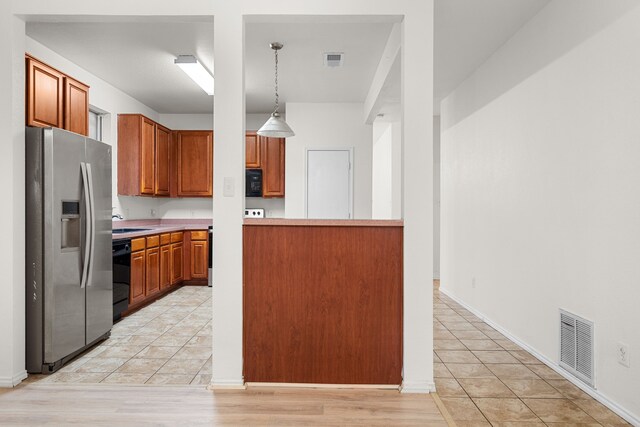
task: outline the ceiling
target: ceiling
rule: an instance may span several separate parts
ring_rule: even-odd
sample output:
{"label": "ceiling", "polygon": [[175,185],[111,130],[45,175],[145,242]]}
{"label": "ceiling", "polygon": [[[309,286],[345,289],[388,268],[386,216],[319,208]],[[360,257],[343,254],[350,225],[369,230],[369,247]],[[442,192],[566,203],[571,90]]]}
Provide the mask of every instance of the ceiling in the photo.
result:
{"label": "ceiling", "polygon": [[213,100],[178,67],[172,63],[178,54],[194,54],[209,71],[213,71],[213,22],[136,22],[79,23],[75,22],[28,22],[26,29],[27,35],[148,106],[159,113],[212,113]]}
{"label": "ceiling", "polygon": [[[196,114],[213,112],[213,101],[172,62],[177,54],[194,54],[209,70],[214,71],[213,56],[213,23],[203,19],[165,18],[161,21],[130,18],[122,20],[106,20],[94,19],[90,22],[27,22],[27,35],[140,101],[160,113]],[[245,38],[245,72],[246,108],[248,113],[271,112],[274,102],[274,57],[268,43],[279,40],[285,45],[279,56],[280,102],[364,102],[392,26],[393,22],[308,20],[297,22],[290,19],[285,22],[247,23]],[[434,93],[434,112],[439,115],[439,103],[522,26],[547,4],[550,0],[435,0]],[[400,98],[400,62],[396,61],[381,95],[385,101],[381,112],[397,112]],[[344,67],[328,68],[323,65],[323,52],[345,52]]]}
{"label": "ceiling", "polygon": [[439,114],[439,102],[449,94],[536,14],[551,0],[435,0],[435,34],[434,57],[434,113]]}
{"label": "ceiling", "polygon": [[[281,102],[363,102],[367,94],[381,56],[392,28],[392,23],[288,23],[284,24],[247,24],[245,39],[245,73],[246,107],[248,113],[271,112],[274,104],[274,55],[268,44],[273,41],[280,41],[285,45],[279,54],[279,90]],[[322,54],[326,52],[344,52],[344,66],[332,68],[324,67]]]}

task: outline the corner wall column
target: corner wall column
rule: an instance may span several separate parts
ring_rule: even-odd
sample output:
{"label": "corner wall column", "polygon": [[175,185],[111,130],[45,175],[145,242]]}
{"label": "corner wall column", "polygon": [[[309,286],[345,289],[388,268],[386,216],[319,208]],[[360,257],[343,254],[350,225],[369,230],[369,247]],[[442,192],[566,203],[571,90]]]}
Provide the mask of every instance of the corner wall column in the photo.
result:
{"label": "corner wall column", "polygon": [[[242,230],[244,203],[244,119],[245,115],[244,100],[244,66],[243,62],[244,30],[242,13],[231,6],[225,6],[225,14],[216,14],[214,25],[214,50],[216,83],[214,101],[214,182],[213,215],[214,232],[213,239],[213,363],[212,384],[213,388],[243,387],[243,318],[242,295],[243,266],[242,261]],[[223,190],[225,181],[233,187],[233,196]]]}
{"label": "corner wall column", "polygon": [[0,2],[0,55],[3,59],[0,63],[0,140],[0,180],[3,184],[4,205],[0,212],[0,220],[6,229],[0,253],[0,268],[3,278],[0,288],[0,341],[0,387],[13,387],[26,378],[25,363],[25,194],[25,125],[24,88],[25,64],[24,60],[25,30],[25,23],[12,14],[12,2]]}
{"label": "corner wall column", "polygon": [[404,16],[402,32],[402,106],[403,176],[404,264],[404,360],[402,391],[406,393],[427,393],[435,390],[433,375],[433,284],[433,130],[433,73],[434,5],[433,0],[424,0],[420,5],[420,10]]}

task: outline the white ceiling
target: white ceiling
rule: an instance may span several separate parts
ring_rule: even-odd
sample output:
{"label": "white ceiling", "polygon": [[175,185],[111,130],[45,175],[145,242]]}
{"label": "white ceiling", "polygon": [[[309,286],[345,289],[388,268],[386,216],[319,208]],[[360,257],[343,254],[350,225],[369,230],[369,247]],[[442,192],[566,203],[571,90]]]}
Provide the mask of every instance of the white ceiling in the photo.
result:
{"label": "white ceiling", "polygon": [[[245,73],[246,107],[248,113],[270,112],[274,105],[274,55],[268,44],[273,41],[283,42],[284,47],[279,54],[279,90],[281,102],[361,102],[365,99],[392,27],[391,23],[289,23],[285,24],[247,24],[245,39]],[[344,67],[328,68],[323,65],[323,52],[344,52]]]}
{"label": "white ceiling", "polygon": [[213,100],[172,62],[178,54],[194,54],[209,70],[213,70],[213,24],[209,22],[167,22],[51,23],[28,22],[27,35],[140,101],[160,113],[204,113],[212,111]]}
{"label": "white ceiling", "polygon": [[435,0],[435,34],[434,57],[434,110],[438,115],[440,101],[450,93],[526,23],[551,0]]}
{"label": "white ceiling", "polygon": [[[143,17],[93,22],[27,22],[27,35],[161,113],[212,113],[213,101],[172,62],[177,54],[194,54],[213,72],[213,23],[202,19],[166,18],[157,22]],[[249,113],[271,112],[274,101],[274,58],[268,43],[278,40],[285,45],[279,56],[280,102],[363,102],[366,96],[392,26],[392,22],[310,20],[297,21],[289,19],[285,22],[247,23],[245,39],[245,70],[246,108]],[[438,115],[440,100],[445,97],[550,0],[435,0],[434,109]],[[397,112],[400,95],[400,62],[393,67],[382,94],[386,102],[381,112]],[[323,66],[323,52],[345,52],[345,67],[331,69]]]}

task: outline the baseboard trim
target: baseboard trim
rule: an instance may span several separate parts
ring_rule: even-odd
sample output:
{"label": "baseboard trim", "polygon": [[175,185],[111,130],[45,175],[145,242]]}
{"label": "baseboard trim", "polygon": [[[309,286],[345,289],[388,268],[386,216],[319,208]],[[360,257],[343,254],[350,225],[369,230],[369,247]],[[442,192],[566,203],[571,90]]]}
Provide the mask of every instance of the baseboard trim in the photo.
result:
{"label": "baseboard trim", "polygon": [[624,419],[631,424],[636,426],[640,426],[640,419],[598,391],[591,388],[566,372],[556,363],[552,361],[532,347],[511,334],[510,332],[492,320],[483,313],[470,306],[459,298],[446,290],[445,288],[440,287],[440,291],[448,297],[481,319],[490,326],[540,360],[546,365],[586,393]]}
{"label": "baseboard trim", "polygon": [[246,390],[247,386],[244,382],[216,382],[211,384],[206,388],[211,391],[228,390]]}
{"label": "baseboard trim", "polygon": [[28,376],[26,370],[24,370],[11,377],[0,377],[0,388],[12,388],[16,386],[22,382]]}
{"label": "baseboard trim", "polygon": [[435,382],[423,381],[412,382],[410,381],[404,381],[400,387],[400,392],[406,394],[428,394],[436,392]]}

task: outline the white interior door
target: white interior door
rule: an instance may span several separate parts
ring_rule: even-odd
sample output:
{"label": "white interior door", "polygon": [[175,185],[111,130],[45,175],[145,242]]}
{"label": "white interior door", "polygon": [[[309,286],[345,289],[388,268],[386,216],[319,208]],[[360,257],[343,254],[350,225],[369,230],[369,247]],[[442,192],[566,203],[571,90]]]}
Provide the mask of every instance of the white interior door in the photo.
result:
{"label": "white interior door", "polygon": [[306,190],[307,202],[307,218],[322,219],[350,219],[352,215],[352,185],[351,162],[351,150],[347,149],[340,150],[307,150],[307,186]]}

